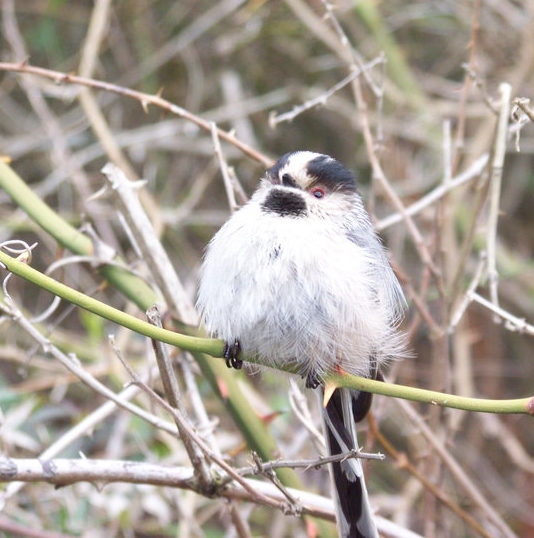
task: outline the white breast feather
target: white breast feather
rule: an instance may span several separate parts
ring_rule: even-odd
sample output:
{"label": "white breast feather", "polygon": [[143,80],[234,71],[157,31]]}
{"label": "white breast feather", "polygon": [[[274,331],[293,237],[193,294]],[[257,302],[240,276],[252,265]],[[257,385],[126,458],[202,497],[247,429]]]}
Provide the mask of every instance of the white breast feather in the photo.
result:
{"label": "white breast feather", "polygon": [[[400,289],[378,242],[365,249],[339,234],[340,230],[323,219],[282,217],[262,211],[259,203],[248,203],[225,224],[209,244],[202,271],[197,305],[205,326],[212,336],[231,342],[238,338],[243,351],[243,358],[254,356],[263,364],[275,366],[286,363],[296,363],[303,376],[312,371],[319,375],[338,366],[350,373],[366,376],[369,372],[371,357],[379,364],[401,352],[402,344],[395,330],[399,309]],[[384,279],[390,280],[393,286],[384,286]],[[381,295],[376,290],[394,289]]]}

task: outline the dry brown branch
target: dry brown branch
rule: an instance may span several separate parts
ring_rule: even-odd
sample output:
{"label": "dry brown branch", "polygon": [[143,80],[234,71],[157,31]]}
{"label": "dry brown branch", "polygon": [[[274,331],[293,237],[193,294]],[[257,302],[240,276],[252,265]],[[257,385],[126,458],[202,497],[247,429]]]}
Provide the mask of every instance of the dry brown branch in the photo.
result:
{"label": "dry brown branch", "polygon": [[[94,89],[115,93],[138,101],[146,114],[150,105],[156,106],[169,113],[182,118],[196,125],[206,131],[211,132],[211,123],[158,95],[151,95],[114,84],[71,74],[63,73],[39,67],[32,66],[25,63],[12,63],[0,62],[0,70],[38,75],[51,79],[57,84],[75,84]],[[235,137],[232,133],[218,129],[217,134],[223,140],[234,146],[253,159],[266,166],[272,165],[273,160],[245,144]]]}

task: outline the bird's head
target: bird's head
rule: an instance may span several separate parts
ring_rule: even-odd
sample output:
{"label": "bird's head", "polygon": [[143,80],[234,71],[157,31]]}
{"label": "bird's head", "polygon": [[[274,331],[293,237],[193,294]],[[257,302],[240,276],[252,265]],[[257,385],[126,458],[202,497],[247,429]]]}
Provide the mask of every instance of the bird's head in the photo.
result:
{"label": "bird's head", "polygon": [[357,193],[355,177],[351,171],[338,161],[326,155],[305,151],[298,151],[283,155],[275,165],[268,169],[265,175],[261,191],[264,198],[261,203],[262,211],[284,217],[332,216],[354,208],[355,201],[360,199]]}

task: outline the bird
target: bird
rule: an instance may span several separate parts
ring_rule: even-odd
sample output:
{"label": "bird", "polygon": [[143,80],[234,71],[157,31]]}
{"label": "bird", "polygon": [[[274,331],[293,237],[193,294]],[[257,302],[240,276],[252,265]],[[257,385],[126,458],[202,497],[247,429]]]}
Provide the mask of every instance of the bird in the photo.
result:
{"label": "bird", "polygon": [[[294,151],[284,155],[266,171],[252,197],[227,220],[207,245],[200,270],[197,305],[202,323],[210,335],[225,341],[224,354],[228,367],[239,369],[248,357],[261,365],[296,372],[303,377],[307,388],[324,390],[324,380],[332,371],[379,379],[381,367],[404,354],[404,339],[399,327],[406,304],[400,284],[389,262],[386,250],[374,229],[358,189],[355,174],[335,158],[310,151]],[[331,464],[338,533],[341,538],[373,538],[378,536],[360,459],[351,457]],[[363,419],[371,406],[372,394],[340,387],[335,389],[323,407],[327,446],[331,456],[359,451],[355,423]]]}

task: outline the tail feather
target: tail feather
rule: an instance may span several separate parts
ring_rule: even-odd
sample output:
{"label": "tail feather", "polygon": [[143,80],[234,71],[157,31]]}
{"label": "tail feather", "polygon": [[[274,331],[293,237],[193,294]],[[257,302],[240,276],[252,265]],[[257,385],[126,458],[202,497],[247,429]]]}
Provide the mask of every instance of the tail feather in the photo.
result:
{"label": "tail feather", "polygon": [[[358,458],[349,458],[343,461],[332,463],[332,471],[336,500],[337,520],[340,538],[378,538],[378,534],[370,505],[361,462]],[[342,388],[334,391],[324,411],[327,435],[328,448],[331,455],[343,454],[359,448],[356,434],[355,415],[361,420],[369,408],[370,400],[366,394]]]}

